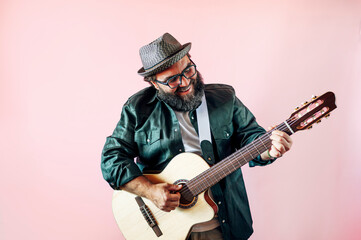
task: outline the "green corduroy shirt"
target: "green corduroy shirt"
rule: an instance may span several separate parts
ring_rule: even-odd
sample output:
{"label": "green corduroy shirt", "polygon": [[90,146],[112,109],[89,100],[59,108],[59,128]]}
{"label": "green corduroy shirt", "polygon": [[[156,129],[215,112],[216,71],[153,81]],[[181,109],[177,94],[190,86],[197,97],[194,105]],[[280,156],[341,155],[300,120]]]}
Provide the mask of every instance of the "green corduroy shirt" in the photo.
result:
{"label": "green corduroy shirt", "polygon": [[[148,87],[131,96],[123,107],[120,119],[112,135],[107,138],[102,152],[101,167],[104,179],[109,183],[112,188],[116,189],[144,173],[159,171],[163,170],[174,156],[185,151],[184,150],[180,128],[175,112],[165,103],[157,98],[156,91],[153,87]],[[235,95],[235,91],[231,86],[219,84],[205,84],[205,90],[213,145],[201,145],[203,157],[209,165],[213,165],[265,133],[264,129],[258,125],[253,115]],[[218,215],[224,239],[228,240],[241,239],[248,239],[253,232],[251,215],[248,200],[241,169],[239,169],[226,177],[211,188],[214,199],[218,206]],[[258,156],[248,163],[251,167],[271,164],[274,160],[264,161]],[[189,116],[192,124],[198,133],[196,111],[190,111]]]}

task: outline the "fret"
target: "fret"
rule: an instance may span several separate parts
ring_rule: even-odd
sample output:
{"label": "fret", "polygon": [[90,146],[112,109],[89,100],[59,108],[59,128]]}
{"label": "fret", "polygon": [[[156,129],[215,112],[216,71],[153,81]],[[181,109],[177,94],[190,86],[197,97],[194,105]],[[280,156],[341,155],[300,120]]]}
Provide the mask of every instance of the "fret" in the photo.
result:
{"label": "fret", "polygon": [[260,140],[260,141],[266,150],[268,149],[262,140],[262,137],[258,139]]}
{"label": "fret", "polygon": [[247,150],[252,158],[253,160],[254,158],[251,153],[250,153],[248,149],[248,145],[247,144],[244,148]]}
{"label": "fret", "polygon": [[247,162],[248,164],[248,162],[244,155],[241,155],[241,156],[244,160],[245,161],[240,167],[246,164]]}
{"label": "fret", "polygon": [[257,146],[256,147],[254,142],[252,142],[253,146],[256,150],[258,153],[258,155],[262,155],[261,154],[258,149]]}
{"label": "fret", "polygon": [[234,166],[237,164],[230,164],[230,166],[234,169],[230,172],[232,172],[236,170],[238,169]]}

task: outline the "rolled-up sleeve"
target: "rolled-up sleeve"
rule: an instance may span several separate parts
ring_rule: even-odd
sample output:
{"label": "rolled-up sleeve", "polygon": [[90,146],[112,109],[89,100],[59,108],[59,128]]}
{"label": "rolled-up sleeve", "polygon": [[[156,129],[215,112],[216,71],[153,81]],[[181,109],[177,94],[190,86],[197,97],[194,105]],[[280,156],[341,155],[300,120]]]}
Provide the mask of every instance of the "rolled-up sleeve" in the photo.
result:
{"label": "rolled-up sleeve", "polygon": [[104,179],[108,182],[113,189],[116,189],[142,174],[138,166],[134,163],[134,158],[138,156],[138,149],[136,144],[134,141],[134,130],[136,122],[136,116],[128,104],[125,104],[122,110],[121,117],[112,135],[106,138],[106,141],[102,152],[101,161],[101,168]]}

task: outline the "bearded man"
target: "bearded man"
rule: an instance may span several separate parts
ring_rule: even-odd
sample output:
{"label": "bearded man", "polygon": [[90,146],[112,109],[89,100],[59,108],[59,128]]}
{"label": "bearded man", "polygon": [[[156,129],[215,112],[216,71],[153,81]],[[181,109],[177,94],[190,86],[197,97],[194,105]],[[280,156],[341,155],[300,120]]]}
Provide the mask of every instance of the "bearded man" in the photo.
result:
{"label": "bearded man", "polygon": [[[166,33],[154,41],[140,49],[140,55],[143,66],[138,72],[151,86],[142,90],[130,97],[123,107],[120,119],[112,135],[107,138],[102,154],[101,169],[105,179],[113,189],[126,191],[148,199],[163,212],[170,212],[179,207],[181,195],[179,191],[183,186],[171,183],[154,183],[144,176],[144,173],[164,170],[173,157],[183,152],[191,152],[203,157],[210,166],[214,165],[244,146],[263,135],[266,131],[258,125],[253,115],[235,95],[234,89],[230,86],[222,84],[204,84],[202,77],[189,53],[192,43],[181,45],[170,33]],[[211,187],[209,192],[217,208],[214,218],[207,222],[194,225],[187,234],[188,239],[248,239],[253,232],[251,215],[241,169],[238,169]],[[276,158],[281,156],[291,148],[292,140],[285,132],[274,130],[271,135],[272,145],[268,150],[259,154],[249,162],[249,166],[264,166],[274,162]]]}

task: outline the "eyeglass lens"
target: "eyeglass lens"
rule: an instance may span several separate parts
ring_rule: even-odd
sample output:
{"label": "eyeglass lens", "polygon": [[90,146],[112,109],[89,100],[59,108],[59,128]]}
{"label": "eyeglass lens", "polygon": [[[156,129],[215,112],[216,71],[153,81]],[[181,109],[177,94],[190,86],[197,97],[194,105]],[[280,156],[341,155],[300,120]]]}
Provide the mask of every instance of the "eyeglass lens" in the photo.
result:
{"label": "eyeglass lens", "polygon": [[192,77],[196,74],[196,70],[194,65],[192,65],[183,70],[181,74],[175,76],[168,81],[168,85],[172,88],[176,87],[180,85],[182,80],[182,76],[183,76],[188,79]]}

